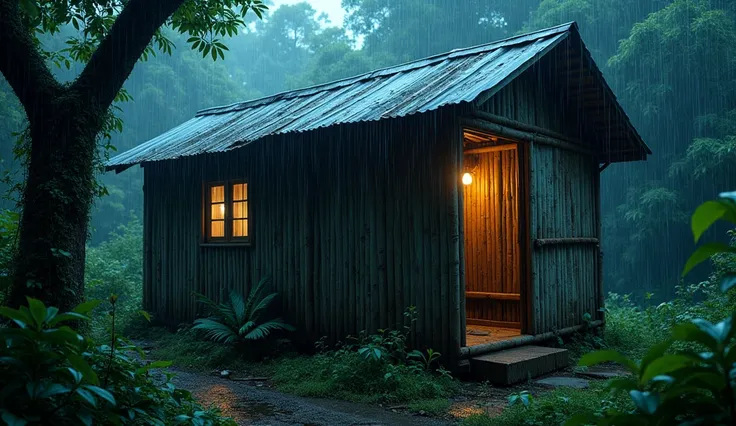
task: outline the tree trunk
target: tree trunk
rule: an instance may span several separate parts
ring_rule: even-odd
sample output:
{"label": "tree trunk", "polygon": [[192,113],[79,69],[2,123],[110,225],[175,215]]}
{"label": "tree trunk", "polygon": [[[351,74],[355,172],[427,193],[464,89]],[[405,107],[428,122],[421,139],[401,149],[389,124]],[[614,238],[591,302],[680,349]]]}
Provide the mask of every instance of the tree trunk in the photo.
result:
{"label": "tree trunk", "polygon": [[56,107],[45,109],[52,112],[48,116],[30,120],[30,154],[27,179],[22,200],[23,209],[20,223],[18,255],[16,262],[15,280],[10,297],[10,304],[15,307],[26,303],[26,296],[42,299],[48,306],[55,306],[62,311],[70,310],[84,299],[84,273],[85,251],[90,207],[93,201],[95,184],[94,175],[96,136],[101,127],[103,114],[96,111],[88,105],[79,105],[67,91],[54,102]]}

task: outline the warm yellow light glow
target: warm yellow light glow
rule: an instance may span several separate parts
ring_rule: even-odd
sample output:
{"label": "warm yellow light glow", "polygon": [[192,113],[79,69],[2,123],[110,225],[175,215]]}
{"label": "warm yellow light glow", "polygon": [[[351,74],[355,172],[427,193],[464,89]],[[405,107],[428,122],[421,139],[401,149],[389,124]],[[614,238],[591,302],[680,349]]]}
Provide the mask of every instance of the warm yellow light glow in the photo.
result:
{"label": "warm yellow light glow", "polygon": [[467,172],[463,174],[462,178],[462,182],[464,185],[468,185],[472,184],[473,178],[471,173]]}
{"label": "warm yellow light glow", "polygon": [[225,211],[225,206],[226,205],[222,204],[220,206],[220,212],[223,216]]}

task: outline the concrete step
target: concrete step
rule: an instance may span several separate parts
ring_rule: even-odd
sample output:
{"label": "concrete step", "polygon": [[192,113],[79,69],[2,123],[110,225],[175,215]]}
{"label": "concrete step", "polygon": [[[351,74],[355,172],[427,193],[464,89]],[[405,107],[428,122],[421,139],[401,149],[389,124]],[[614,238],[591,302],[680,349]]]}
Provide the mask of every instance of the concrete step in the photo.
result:
{"label": "concrete step", "polygon": [[569,350],[536,346],[523,346],[478,356],[471,358],[470,363],[471,374],[479,380],[487,380],[494,384],[501,385],[509,385],[523,382],[569,366]]}

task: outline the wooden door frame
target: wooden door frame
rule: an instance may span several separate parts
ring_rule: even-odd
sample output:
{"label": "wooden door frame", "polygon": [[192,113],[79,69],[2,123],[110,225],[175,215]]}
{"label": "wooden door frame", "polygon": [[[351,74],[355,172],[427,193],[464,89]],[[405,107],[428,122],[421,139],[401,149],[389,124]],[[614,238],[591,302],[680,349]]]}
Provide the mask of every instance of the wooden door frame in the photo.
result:
{"label": "wooden door frame", "polygon": [[[519,183],[517,198],[518,202],[519,237],[519,255],[518,264],[520,281],[519,285],[520,291],[520,335],[528,334],[533,322],[531,317],[533,313],[532,298],[531,247],[531,223],[530,194],[531,170],[530,166],[531,142],[505,137],[464,123],[461,127],[462,145],[462,160],[460,170],[462,175],[464,168],[464,159],[466,150],[464,146],[466,129],[491,137],[496,137],[505,141],[502,145],[512,144],[516,146],[518,162],[517,166]],[[467,271],[463,274],[462,291],[462,297],[466,299],[467,285]],[[464,197],[461,196],[459,209],[462,213],[462,220],[465,221],[465,214]],[[465,244],[465,228],[463,227],[462,239],[463,251]],[[467,308],[462,313],[467,320]],[[465,269],[465,260],[461,268]],[[466,324],[463,333],[468,329]]]}

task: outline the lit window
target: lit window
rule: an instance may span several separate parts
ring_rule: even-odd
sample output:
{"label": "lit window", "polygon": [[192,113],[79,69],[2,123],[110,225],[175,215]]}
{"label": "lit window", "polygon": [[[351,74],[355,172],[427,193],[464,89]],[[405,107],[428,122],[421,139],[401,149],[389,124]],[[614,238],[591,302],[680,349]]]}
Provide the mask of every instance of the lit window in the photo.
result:
{"label": "lit window", "polygon": [[210,242],[247,242],[250,236],[249,227],[248,200],[248,184],[241,181],[212,183],[208,185],[205,213],[205,222],[206,240]]}

